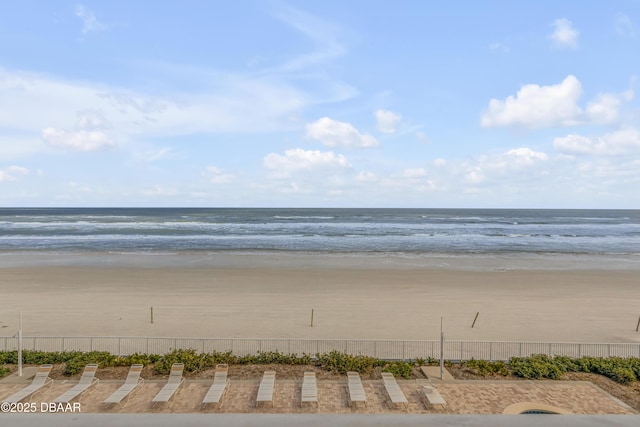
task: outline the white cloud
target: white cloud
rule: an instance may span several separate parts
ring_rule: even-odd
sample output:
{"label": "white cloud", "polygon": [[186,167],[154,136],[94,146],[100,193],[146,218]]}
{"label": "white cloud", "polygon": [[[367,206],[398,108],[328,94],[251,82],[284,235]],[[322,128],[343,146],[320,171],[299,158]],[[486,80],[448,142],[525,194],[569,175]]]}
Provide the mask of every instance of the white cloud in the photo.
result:
{"label": "white cloud", "polygon": [[467,172],[464,176],[465,179],[467,183],[474,185],[480,184],[485,181],[485,177],[484,173],[480,170],[480,168],[475,167]]}
{"label": "white cloud", "polygon": [[518,125],[533,128],[549,126],[565,126],[579,124],[578,120],[582,112],[577,102],[582,93],[582,88],[578,79],[574,75],[569,75],[560,84],[545,86],[541,86],[534,84],[529,84],[522,86],[515,96],[509,96],[506,100],[491,99],[488,109],[481,119],[481,127],[489,127]]}
{"label": "white cloud", "polygon": [[172,148],[166,147],[161,147],[159,148],[150,148],[139,151],[133,153],[133,157],[138,161],[148,163],[171,158],[176,158],[180,156],[175,155]]}
{"label": "white cloud", "polygon": [[29,169],[19,166],[13,165],[6,168],[0,170],[0,182],[14,181],[18,179],[18,176],[25,175],[29,173]]}
{"label": "white cloud", "polygon": [[165,187],[161,185],[155,185],[155,187],[142,190],[141,194],[145,196],[156,196],[169,197],[176,196],[180,194],[178,190],[174,188]]}
{"label": "white cloud", "polygon": [[214,80],[206,93],[180,93],[167,96],[159,96],[91,83],[66,81],[45,76],[19,72],[8,72],[0,68],[0,127],[16,132],[40,133],[43,128],[87,130],[109,130],[110,135],[120,141],[157,136],[167,137],[197,133],[240,132],[244,133],[265,132],[285,129],[289,131],[300,124],[294,118],[310,101],[306,95],[292,86],[275,82],[271,79],[247,78],[240,76],[208,76]]}
{"label": "white cloud", "polygon": [[76,192],[87,193],[91,193],[92,191],[91,187],[86,185],[82,185],[74,181],[70,181],[69,183],[68,181],[68,187],[71,189]]}
{"label": "white cloud", "polygon": [[578,41],[578,31],[574,29],[571,21],[567,19],[561,18],[563,19],[557,19],[553,24],[554,28],[554,32],[550,36],[550,38],[553,42],[556,47],[563,48],[569,48],[576,49]]}
{"label": "white cloud", "polygon": [[410,189],[410,191],[425,192],[430,192],[439,188],[436,182],[430,175],[426,169],[418,167],[411,168],[406,168],[396,173],[392,174],[381,183],[386,187],[392,189]]}
{"label": "white cloud", "polygon": [[506,152],[506,156],[513,160],[516,164],[523,166],[533,165],[535,163],[539,161],[545,161],[549,159],[548,155],[542,152],[537,152],[525,147],[519,148],[510,150]]}
{"label": "white cloud", "polygon": [[623,36],[634,38],[636,36],[636,32],[633,24],[630,19],[628,15],[618,13],[615,18],[614,25],[615,30],[618,35]]}
{"label": "white cloud", "polygon": [[587,137],[575,134],[571,134],[565,137],[559,137],[554,139],[554,148],[558,151],[565,154],[592,155],[606,155],[610,156],[640,153],[640,130],[633,128],[625,128],[605,135],[600,137]]}
{"label": "white cloud", "polygon": [[108,129],[112,127],[111,125],[101,112],[97,111],[88,110],[84,111],[78,111],[78,117],[76,123],[76,128],[84,130],[99,130]]}
{"label": "white cloud", "polygon": [[526,147],[515,148],[500,154],[483,155],[471,162],[463,162],[461,165],[457,165],[453,168],[459,169],[468,183],[475,184],[502,179],[506,176],[530,174],[538,171],[537,166],[543,164],[549,160],[548,154],[542,152],[538,152]]}
{"label": "white cloud", "polygon": [[624,102],[628,102],[632,100],[634,96],[634,91],[631,89],[621,94],[612,94],[608,93],[600,94],[592,101],[587,104],[586,111],[587,118],[595,123],[604,124],[608,124],[615,123],[619,118],[619,111],[620,105]]}
{"label": "white cloud", "polygon": [[378,178],[376,174],[372,172],[366,171],[360,171],[356,176],[356,181],[363,182],[374,182],[378,180]]}
{"label": "white cloud", "polygon": [[427,171],[423,168],[406,168],[408,169],[404,169],[401,173],[402,178],[421,178],[427,176]]}
{"label": "white cloud", "polygon": [[49,127],[42,130],[42,136],[43,140],[52,146],[62,148],[66,148],[81,151],[95,151],[111,147],[115,144],[109,138],[106,134],[100,131],[87,131],[83,130],[77,131],[67,131]]}
{"label": "white cloud", "polygon": [[529,84],[522,86],[515,96],[509,96],[505,100],[491,99],[487,110],[481,118],[481,127],[522,126],[530,128],[537,128],[557,126],[572,126],[584,124],[610,124],[618,122],[620,118],[620,109],[623,103],[633,101],[635,94],[633,87],[621,93],[600,93],[594,99],[587,103],[586,108],[581,108],[578,101],[582,93],[582,86],[579,80],[573,75],[569,75],[559,84],[544,86]]}
{"label": "white cloud", "polygon": [[269,153],[263,160],[263,165],[274,172],[274,177],[287,177],[296,172],[321,171],[325,171],[348,170],[352,167],[344,155],[334,153],[330,151],[326,152],[315,150],[306,150],[299,148],[294,149],[286,150],[284,155],[273,153]]}
{"label": "white cloud", "polygon": [[499,42],[497,42],[490,45],[489,44],[489,49],[493,51],[499,51],[504,53],[508,53],[510,51],[509,47]]}
{"label": "white cloud", "polygon": [[316,50],[300,55],[287,61],[283,64],[275,69],[278,71],[295,71],[312,66],[318,65],[346,54],[347,48],[340,41],[338,37],[341,33],[341,29],[308,13],[286,6],[281,5],[280,10],[275,14],[277,18],[301,33],[315,43]]}
{"label": "white cloud", "polygon": [[365,148],[377,146],[378,142],[373,136],[365,134],[361,134],[354,126],[349,123],[342,122],[325,117],[306,125],[306,137],[319,141],[324,145],[328,147],[357,148]]}
{"label": "white cloud", "polygon": [[381,133],[391,134],[396,132],[401,122],[401,115],[388,110],[379,109],[374,113],[377,123],[377,128]]}
{"label": "white cloud", "polygon": [[217,184],[224,184],[233,182],[235,179],[235,175],[227,173],[222,169],[214,166],[208,166],[204,174],[212,183]]}
{"label": "white cloud", "polygon": [[91,32],[97,32],[102,31],[107,29],[106,25],[98,21],[94,13],[83,5],[77,5],[75,11],[75,15],[81,19],[83,23],[82,34],[87,34]]}

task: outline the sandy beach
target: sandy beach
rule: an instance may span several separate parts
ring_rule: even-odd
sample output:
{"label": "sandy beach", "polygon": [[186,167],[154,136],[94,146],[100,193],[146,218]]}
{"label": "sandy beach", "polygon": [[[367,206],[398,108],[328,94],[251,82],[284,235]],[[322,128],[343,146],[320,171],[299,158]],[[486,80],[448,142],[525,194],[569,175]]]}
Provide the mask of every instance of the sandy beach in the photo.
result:
{"label": "sandy beach", "polygon": [[[129,259],[106,263],[51,263],[47,265],[7,266],[0,267],[0,336],[11,336],[17,332],[19,312],[23,312],[24,336],[93,336],[323,338],[432,340],[439,338],[440,319],[443,315],[447,339],[462,340],[564,341],[575,342],[640,342],[640,332],[634,332],[640,311],[639,271],[633,268],[620,270],[579,268],[561,269],[545,264],[540,268],[501,269],[455,268],[450,259],[448,266],[370,259],[357,261],[340,259],[320,260],[307,257],[283,260],[277,257],[247,257],[230,263],[222,257],[208,263],[178,256],[170,262],[134,263]],[[154,308],[154,324],[150,322],[150,307]],[[477,312],[481,313],[473,329],[471,325]],[[309,326],[312,308],[314,312],[314,326]]]}

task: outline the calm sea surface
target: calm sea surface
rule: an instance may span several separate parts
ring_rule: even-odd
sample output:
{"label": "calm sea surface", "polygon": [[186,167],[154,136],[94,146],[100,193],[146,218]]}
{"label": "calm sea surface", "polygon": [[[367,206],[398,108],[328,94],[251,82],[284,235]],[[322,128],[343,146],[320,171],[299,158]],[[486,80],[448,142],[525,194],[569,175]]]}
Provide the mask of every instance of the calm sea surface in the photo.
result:
{"label": "calm sea surface", "polygon": [[0,213],[0,251],[7,252],[35,251],[72,252],[148,253],[285,251],[362,254],[390,253],[425,254],[502,254],[535,253],[543,254],[640,255],[640,210],[518,210],[480,209],[221,209],[155,208],[118,209],[114,208],[66,208],[44,209],[1,208]]}

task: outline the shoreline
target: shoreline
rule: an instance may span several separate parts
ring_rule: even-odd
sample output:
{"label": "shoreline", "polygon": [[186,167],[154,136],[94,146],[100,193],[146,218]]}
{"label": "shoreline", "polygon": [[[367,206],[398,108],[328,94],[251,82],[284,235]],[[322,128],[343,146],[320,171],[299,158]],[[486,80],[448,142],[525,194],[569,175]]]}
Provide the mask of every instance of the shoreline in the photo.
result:
{"label": "shoreline", "polygon": [[165,267],[216,268],[221,267],[244,268],[312,268],[317,267],[339,269],[381,268],[392,269],[421,269],[487,272],[487,271],[542,270],[560,271],[575,270],[640,271],[640,254],[587,254],[565,253],[488,253],[358,252],[254,251],[240,251],[130,252],[104,252],[48,251],[0,251],[0,270],[5,268],[38,267],[131,267],[144,268]]}

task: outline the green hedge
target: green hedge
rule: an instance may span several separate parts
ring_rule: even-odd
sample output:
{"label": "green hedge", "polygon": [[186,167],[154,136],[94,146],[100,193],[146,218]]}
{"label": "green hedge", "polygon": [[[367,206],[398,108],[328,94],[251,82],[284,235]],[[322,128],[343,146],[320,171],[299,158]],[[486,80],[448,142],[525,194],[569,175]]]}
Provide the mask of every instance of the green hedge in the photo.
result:
{"label": "green hedge", "polygon": [[[316,354],[313,358],[309,355],[284,354],[279,352],[261,352],[257,354],[239,357],[227,352],[200,353],[191,350],[175,350],[165,355],[143,354],[136,353],[123,357],[113,355],[107,352],[80,352],[76,351],[60,352],[23,351],[23,364],[65,364],[65,375],[73,375],[79,373],[87,363],[96,363],[101,367],[129,366],[136,363],[154,366],[155,371],[161,374],[168,374],[173,363],[185,363],[185,372],[196,372],[212,368],[219,363],[236,364],[269,364],[314,365],[333,372],[343,373],[355,371],[369,376],[376,368],[391,373],[395,376],[406,378],[410,377],[413,367],[436,362],[431,357],[426,361],[420,358],[416,362],[388,361],[361,355],[351,355],[337,351],[321,354]],[[508,364],[500,361],[494,362],[473,359],[462,363],[482,375],[506,375],[510,374],[529,379],[559,379],[567,372],[588,372],[602,375],[622,384],[628,384],[640,379],[640,358],[604,358],[584,357],[577,359],[560,356],[551,357],[542,354],[521,358],[511,358]],[[17,351],[0,352],[0,364],[17,364]],[[0,376],[7,374],[5,369],[0,366]],[[447,360],[447,367],[452,364]]]}
{"label": "green hedge", "polygon": [[502,361],[497,361],[493,362],[491,361],[471,359],[471,360],[462,363],[463,366],[467,366],[473,370],[478,374],[482,376],[495,375],[500,375],[507,376],[509,372],[508,366]]}
{"label": "green hedge", "polygon": [[560,379],[565,372],[586,372],[598,374],[605,376],[621,384],[627,384],[636,381],[640,378],[640,358],[621,358],[617,357],[605,358],[584,357],[577,359],[573,359],[561,356],[549,357],[545,355],[536,355],[526,358],[511,358],[509,364],[513,374],[524,378],[539,379],[543,378],[550,379]]}

